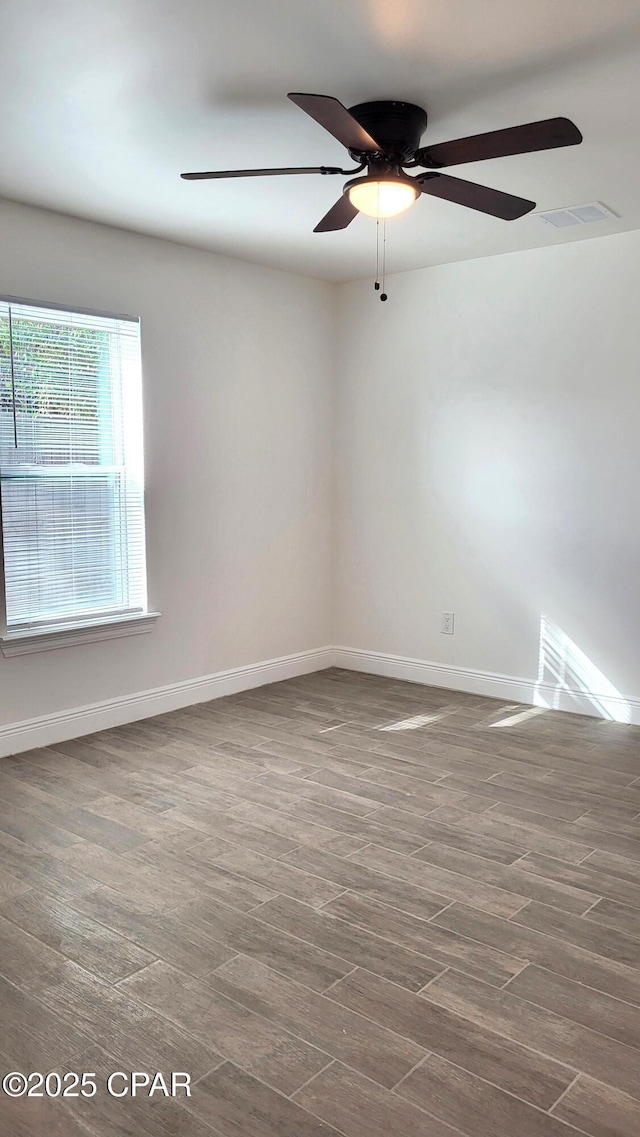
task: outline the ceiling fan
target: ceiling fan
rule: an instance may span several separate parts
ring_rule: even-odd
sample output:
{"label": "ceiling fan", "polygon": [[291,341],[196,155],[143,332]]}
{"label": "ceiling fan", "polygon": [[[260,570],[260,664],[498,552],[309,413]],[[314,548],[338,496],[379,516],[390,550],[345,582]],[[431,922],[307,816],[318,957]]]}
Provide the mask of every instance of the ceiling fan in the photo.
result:
{"label": "ceiling fan", "polygon": [[[535,202],[438,172],[444,167],[582,143],[581,132],[568,118],[558,117],[424,147],[419,144],[427,125],[427,113],[417,105],[398,101],[377,101],[362,103],[348,109],[337,99],[329,96],[290,92],[288,98],[309,115],[345,146],[357,166],[353,171],[331,166],[223,171],[188,172],[180,176],[187,180],[216,179],[240,177],[309,174],[359,175],[366,169],[364,176],[351,177],[344,186],[342,195],[316,226],[314,233],[345,229],[360,212],[379,218],[394,216],[406,210],[423,194],[439,197],[505,220],[517,219],[535,208]],[[413,176],[404,172],[418,168],[424,171]]]}

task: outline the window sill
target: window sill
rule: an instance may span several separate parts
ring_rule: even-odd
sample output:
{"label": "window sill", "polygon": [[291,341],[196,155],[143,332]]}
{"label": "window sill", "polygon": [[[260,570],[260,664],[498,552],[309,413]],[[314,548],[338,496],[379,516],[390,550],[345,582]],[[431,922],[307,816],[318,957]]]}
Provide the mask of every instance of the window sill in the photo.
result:
{"label": "window sill", "polygon": [[6,633],[0,640],[0,647],[4,656],[9,657],[45,651],[99,641],[146,633],[152,630],[161,613],[149,612],[109,618],[95,622],[45,628]]}

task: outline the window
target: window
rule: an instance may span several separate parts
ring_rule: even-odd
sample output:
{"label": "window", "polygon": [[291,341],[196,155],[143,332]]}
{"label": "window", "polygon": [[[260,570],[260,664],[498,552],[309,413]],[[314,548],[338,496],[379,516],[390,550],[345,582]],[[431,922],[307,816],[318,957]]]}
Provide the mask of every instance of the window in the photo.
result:
{"label": "window", "polygon": [[139,321],[130,318],[101,316],[0,300],[0,476],[6,639],[127,619],[147,613],[143,496],[143,458]]}

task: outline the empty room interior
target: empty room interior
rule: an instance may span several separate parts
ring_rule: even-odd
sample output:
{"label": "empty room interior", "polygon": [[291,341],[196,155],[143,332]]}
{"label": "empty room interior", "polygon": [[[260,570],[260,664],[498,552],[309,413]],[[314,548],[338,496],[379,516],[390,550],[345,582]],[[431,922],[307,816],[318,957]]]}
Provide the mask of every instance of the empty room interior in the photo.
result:
{"label": "empty room interior", "polygon": [[6,0],[0,13],[0,916],[0,1137],[640,1137],[640,2],[632,0],[135,0]]}

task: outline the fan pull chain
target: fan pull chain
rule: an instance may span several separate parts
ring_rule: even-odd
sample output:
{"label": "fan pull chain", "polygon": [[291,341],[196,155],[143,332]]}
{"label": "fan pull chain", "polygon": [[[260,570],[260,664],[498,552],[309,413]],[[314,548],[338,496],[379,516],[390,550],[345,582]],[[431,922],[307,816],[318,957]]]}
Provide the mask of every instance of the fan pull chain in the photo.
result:
{"label": "fan pull chain", "polygon": [[[374,290],[378,292],[382,289],[380,296],[380,301],[386,301],[388,297],[385,290],[386,258],[386,219],[382,218],[382,259],[380,255],[380,218],[376,217],[376,271],[374,285]],[[382,272],[379,271],[382,264]],[[382,284],[380,278],[382,275]]]}
{"label": "fan pull chain", "polygon": [[380,301],[386,301],[388,297],[385,288],[386,264],[386,219],[383,219],[382,225],[383,233],[382,269],[382,291],[380,297]]}

